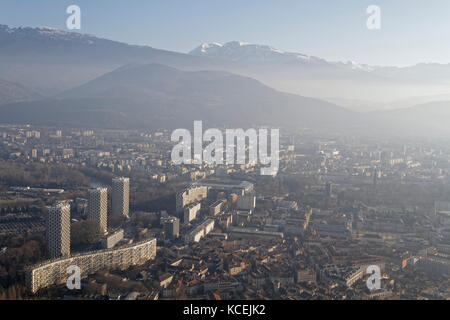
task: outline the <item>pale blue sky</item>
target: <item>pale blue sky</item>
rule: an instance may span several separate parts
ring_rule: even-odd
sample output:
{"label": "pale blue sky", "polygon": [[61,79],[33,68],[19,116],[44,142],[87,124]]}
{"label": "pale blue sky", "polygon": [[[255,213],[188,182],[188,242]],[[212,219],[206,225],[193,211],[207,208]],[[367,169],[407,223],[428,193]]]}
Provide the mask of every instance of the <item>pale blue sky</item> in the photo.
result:
{"label": "pale blue sky", "polygon": [[[203,42],[225,42],[235,40],[270,45],[286,51],[294,51],[317,56],[332,60],[353,60],[358,62],[379,65],[407,65],[423,62],[450,63],[450,1],[446,0],[176,0],[72,0],[0,0],[0,23],[14,27],[21,26],[51,26],[66,30],[66,7],[71,4],[80,5],[82,12],[82,28],[80,32],[134,44],[148,45],[158,48],[182,52],[187,52]],[[371,3],[381,7],[382,27],[380,31],[371,31],[366,28],[366,9]]]}

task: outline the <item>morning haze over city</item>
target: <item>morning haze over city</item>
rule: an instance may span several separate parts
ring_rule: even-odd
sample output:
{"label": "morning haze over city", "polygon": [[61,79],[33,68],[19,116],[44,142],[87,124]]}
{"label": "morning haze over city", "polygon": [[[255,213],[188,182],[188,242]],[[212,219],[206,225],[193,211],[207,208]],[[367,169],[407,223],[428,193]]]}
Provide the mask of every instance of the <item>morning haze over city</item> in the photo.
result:
{"label": "morning haze over city", "polygon": [[[169,1],[0,1],[0,300],[171,300],[173,316],[249,317],[276,316],[282,307],[267,300],[449,300],[450,294],[450,69],[449,1],[398,0],[298,1],[289,0]],[[201,304],[206,300],[225,300],[227,304]]]}

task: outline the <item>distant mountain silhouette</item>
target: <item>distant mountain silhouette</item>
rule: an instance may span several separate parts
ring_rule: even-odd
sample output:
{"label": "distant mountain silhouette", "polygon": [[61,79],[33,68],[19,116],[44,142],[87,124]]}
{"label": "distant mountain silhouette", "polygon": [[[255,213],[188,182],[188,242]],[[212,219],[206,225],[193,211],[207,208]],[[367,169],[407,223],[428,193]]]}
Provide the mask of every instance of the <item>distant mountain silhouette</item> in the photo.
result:
{"label": "distant mountain silhouette", "polygon": [[0,74],[3,79],[37,89],[48,95],[55,94],[82,84],[128,63],[159,63],[187,70],[228,69],[231,63],[217,61],[213,59],[193,56],[186,54],[156,49],[146,46],[129,45],[124,43],[103,39],[90,35],[64,31],[47,27],[31,28],[27,27],[13,28],[0,24]]}
{"label": "distant mountain silhouette", "polygon": [[[305,54],[284,52],[265,45],[252,45],[236,41],[225,44],[204,44],[187,54],[166,51],[144,46],[137,46],[47,27],[33,28],[10,28],[0,24],[0,122],[85,126],[116,128],[190,126],[193,120],[203,120],[216,126],[227,125],[269,124],[326,130],[352,130],[356,134],[390,134],[395,133],[448,134],[448,103],[431,100],[445,100],[450,77],[450,65],[424,64],[403,68],[366,66],[353,62],[332,62]],[[350,106],[353,111],[391,109],[397,106],[419,106],[387,112],[372,112],[362,115],[334,105]]]}
{"label": "distant mountain silhouette", "polygon": [[262,124],[322,127],[332,127],[350,124],[357,115],[345,109],[324,101],[279,92],[270,88],[255,80],[226,72],[212,71],[184,71],[158,64],[145,65],[129,65],[121,67],[81,86],[64,92],[56,99],[27,103],[19,103],[0,107],[3,122],[46,124],[61,123],[83,126],[110,127],[165,127],[192,126],[193,120],[201,120],[212,125],[241,125]]}
{"label": "distant mountain silhouette", "polygon": [[411,107],[382,112],[374,112],[370,114],[370,118],[380,124],[392,131],[401,135],[409,135],[427,137],[436,137],[436,136],[449,138],[450,134],[450,127],[449,123],[450,119],[450,101],[436,101],[418,105]]}
{"label": "distant mountain silhouette", "polygon": [[156,49],[146,46],[138,46],[100,38],[90,35],[64,31],[48,27],[30,28],[26,27],[10,28],[0,24],[0,74],[2,79],[20,84],[37,90],[47,96],[53,95],[82,84],[126,64],[133,63],[159,63],[187,71],[200,71],[205,70],[226,71],[256,79],[277,90],[322,99],[326,98],[332,101],[350,101],[348,105],[355,109],[354,101],[368,101],[385,104],[390,101],[406,99],[415,96],[432,96],[446,93],[450,82],[450,65],[422,64],[405,68],[368,66],[351,61],[347,62],[334,62],[301,53],[286,52],[266,45],[249,44],[235,41],[222,45],[216,43],[204,44],[187,54]]}
{"label": "distant mountain silhouette", "polygon": [[31,89],[19,84],[7,81],[0,79],[0,105],[16,102],[23,101],[27,101],[40,99],[43,97],[39,93]]}

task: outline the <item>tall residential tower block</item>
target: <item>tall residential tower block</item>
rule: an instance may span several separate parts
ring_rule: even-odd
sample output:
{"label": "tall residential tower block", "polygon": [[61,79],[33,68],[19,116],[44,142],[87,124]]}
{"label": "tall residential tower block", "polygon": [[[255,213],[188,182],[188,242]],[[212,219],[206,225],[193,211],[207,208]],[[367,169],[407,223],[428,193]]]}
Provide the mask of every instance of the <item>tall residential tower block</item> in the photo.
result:
{"label": "tall residential tower block", "polygon": [[112,216],[122,216],[129,217],[129,194],[130,182],[129,178],[120,177],[122,178],[116,178],[112,180]]}
{"label": "tall residential tower block", "polygon": [[87,217],[88,219],[97,221],[103,233],[107,233],[107,188],[98,187],[98,188],[89,189],[88,194],[88,208]]}
{"label": "tall residential tower block", "polygon": [[49,250],[51,258],[56,258],[70,256],[70,205],[65,203],[59,203],[52,206],[48,209],[47,221],[46,236],[47,246]]}

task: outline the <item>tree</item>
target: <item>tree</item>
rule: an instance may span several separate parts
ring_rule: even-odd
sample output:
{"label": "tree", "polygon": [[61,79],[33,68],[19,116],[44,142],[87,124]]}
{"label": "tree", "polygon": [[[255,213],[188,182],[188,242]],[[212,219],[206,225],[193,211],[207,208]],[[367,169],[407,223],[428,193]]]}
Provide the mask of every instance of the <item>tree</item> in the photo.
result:
{"label": "tree", "polygon": [[81,249],[88,246],[99,242],[103,235],[100,227],[98,222],[94,220],[82,220],[77,222],[76,222],[71,225],[71,243],[73,247],[77,249]]}
{"label": "tree", "polygon": [[115,229],[121,226],[126,220],[127,219],[123,216],[112,216],[108,217],[108,228]]}

